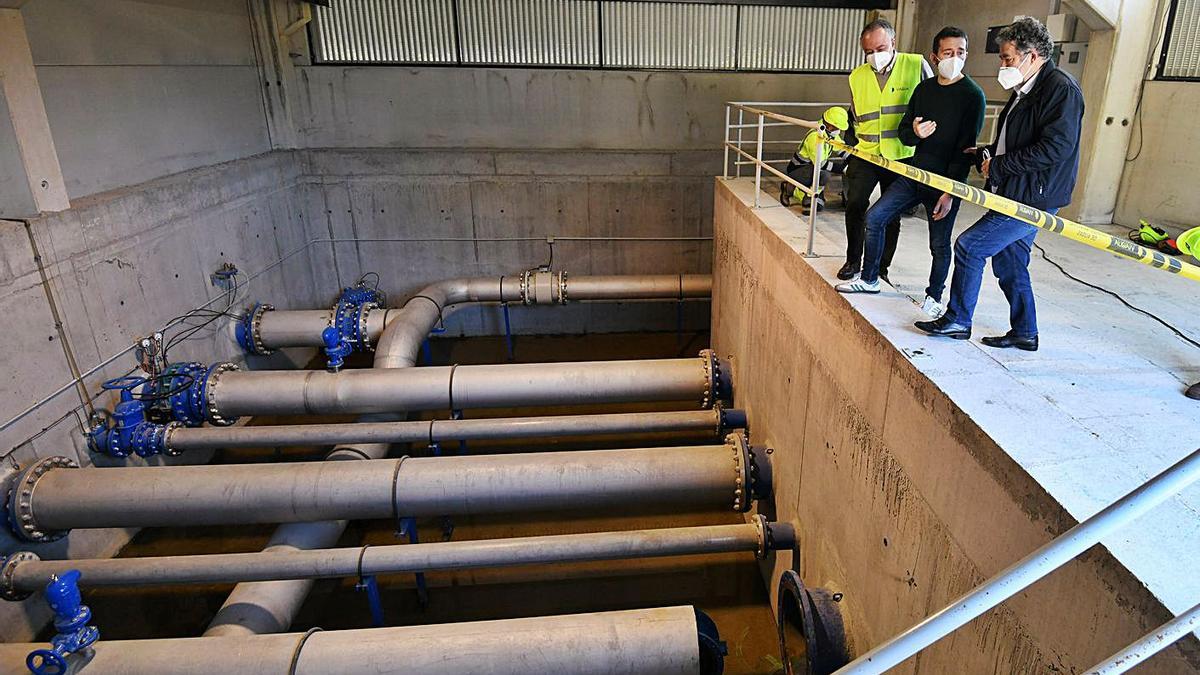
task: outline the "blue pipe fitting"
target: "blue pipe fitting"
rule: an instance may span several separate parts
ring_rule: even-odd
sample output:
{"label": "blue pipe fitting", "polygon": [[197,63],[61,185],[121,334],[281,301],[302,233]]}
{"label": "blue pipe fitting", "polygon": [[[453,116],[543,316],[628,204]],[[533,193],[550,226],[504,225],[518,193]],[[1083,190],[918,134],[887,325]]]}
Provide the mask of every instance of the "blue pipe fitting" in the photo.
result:
{"label": "blue pipe fitting", "polygon": [[696,621],[700,661],[700,675],[721,675],[724,671],[724,657],[728,655],[728,647],[726,642],[721,640],[718,628],[713,620],[704,612],[698,609],[694,609]]}
{"label": "blue pipe fitting", "polygon": [[157,424],[148,420],[146,403],[134,398],[133,391],[136,387],[149,383],[144,377],[126,377],[107,381],[101,385],[104,390],[120,390],[120,402],[115,408],[110,418],[97,423],[87,434],[90,449],[94,452],[120,458],[135,454],[143,458],[159,454],[172,454],[167,447],[166,441],[170,425]]}
{"label": "blue pipe fitting", "polygon": [[262,317],[265,312],[275,310],[272,305],[259,302],[247,311],[235,326],[235,335],[238,343],[247,354],[256,355],[266,355],[276,351],[267,347],[262,343],[260,330]]}
{"label": "blue pipe fitting", "polygon": [[355,305],[361,305],[369,303],[380,304],[384,302],[384,293],[376,288],[366,286],[368,285],[361,281],[352,286],[343,288],[338,298],[338,304],[345,303]]}
{"label": "blue pipe fitting", "polygon": [[721,430],[727,433],[736,429],[748,429],[748,418],[746,412],[741,409],[719,407]]}
{"label": "blue pipe fitting", "polygon": [[321,335],[324,346],[324,351],[328,358],[327,369],[331,372],[338,372],[344,364],[345,357],[352,351],[352,347],[336,326],[328,326],[323,330]]}
{"label": "blue pipe fitting", "polygon": [[83,604],[78,584],[81,573],[77,570],[70,570],[51,579],[44,592],[47,602],[55,613],[54,624],[58,632],[51,640],[52,649],[36,649],[27,656],[26,663],[29,670],[36,675],[62,675],[68,671],[67,657],[86,649],[99,639],[99,629],[88,624],[92,616],[90,608]]}
{"label": "blue pipe fitting", "polygon": [[211,394],[216,382],[222,373],[238,369],[233,363],[218,363],[207,366],[198,362],[179,362],[168,365],[160,378],[151,382],[147,389],[147,398],[165,398],[164,416],[189,427],[199,427],[205,422],[218,426],[229,426],[237,421],[237,417],[229,418],[221,416],[212,400]]}

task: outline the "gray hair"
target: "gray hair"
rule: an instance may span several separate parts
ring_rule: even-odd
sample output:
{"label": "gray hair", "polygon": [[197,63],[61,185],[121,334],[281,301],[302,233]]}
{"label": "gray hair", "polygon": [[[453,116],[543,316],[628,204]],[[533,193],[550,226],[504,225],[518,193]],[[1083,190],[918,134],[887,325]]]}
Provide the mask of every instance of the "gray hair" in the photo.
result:
{"label": "gray hair", "polygon": [[1034,17],[1022,16],[1008,26],[1000,30],[996,37],[997,46],[1011,42],[1019,52],[1024,53],[1035,51],[1042,59],[1049,59],[1053,52],[1053,40],[1046,26]]}
{"label": "gray hair", "polygon": [[878,29],[882,29],[890,38],[895,39],[896,33],[892,24],[884,18],[878,18],[867,24],[860,33],[860,39],[864,37],[868,34]]}

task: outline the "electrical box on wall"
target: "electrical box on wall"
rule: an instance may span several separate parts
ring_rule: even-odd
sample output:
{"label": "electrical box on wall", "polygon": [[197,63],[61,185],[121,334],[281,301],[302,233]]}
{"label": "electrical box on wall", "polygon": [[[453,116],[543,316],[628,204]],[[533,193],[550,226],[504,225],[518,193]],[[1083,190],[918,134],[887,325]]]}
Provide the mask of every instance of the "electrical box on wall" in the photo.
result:
{"label": "electrical box on wall", "polygon": [[1084,42],[1068,42],[1055,45],[1055,54],[1054,61],[1058,67],[1072,75],[1077,82],[1082,82],[1083,72],[1088,43]]}

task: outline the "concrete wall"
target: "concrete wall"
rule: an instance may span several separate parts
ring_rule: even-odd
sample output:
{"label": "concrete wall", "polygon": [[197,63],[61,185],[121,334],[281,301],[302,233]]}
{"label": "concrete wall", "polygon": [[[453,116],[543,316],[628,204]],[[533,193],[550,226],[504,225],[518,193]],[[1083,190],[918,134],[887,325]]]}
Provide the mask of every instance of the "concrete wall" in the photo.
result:
{"label": "concrete wall", "polygon": [[1173,124],[1181,120],[1191,120],[1200,101],[1200,84],[1189,82],[1164,82],[1148,81],[1146,85],[1138,119],[1133,122],[1135,127],[1127,157],[1137,157],[1127,164],[1121,182],[1115,221],[1134,228],[1140,218],[1181,229],[1198,226],[1196,215],[1200,210],[1200,197],[1191,178],[1200,166],[1200,134],[1196,133],[1194,126]]}
{"label": "concrete wall", "polygon": [[[304,230],[297,207],[298,163],[292,153],[273,153],[180,174],[128,189],[77,200],[73,209],[33,220],[30,227],[41,254],[53,298],[61,314],[67,339],[81,369],[85,372],[165,322],[221,294],[209,284],[208,275],[224,261],[234,262],[248,277],[304,244]],[[0,423],[72,380],[24,223],[0,220],[0,313],[15,330],[5,331],[8,357],[0,381]],[[0,434],[4,471],[38,457],[64,455],[90,465],[91,459],[79,431],[80,420],[69,411],[81,403],[75,389],[69,389]],[[311,262],[304,252],[249,282],[243,294],[270,297],[278,307],[309,308],[325,304],[328,298],[313,291]],[[0,553],[29,549],[50,557],[111,555],[128,537],[125,531],[81,531],[57,543],[33,546],[16,542],[0,533]],[[171,351],[172,360],[213,361],[239,357],[226,320],[220,330],[205,331]],[[22,604],[0,603],[0,640],[26,639],[45,613],[44,603],[36,601]],[[84,381],[90,394],[99,394],[102,380],[124,375],[136,362],[129,353]],[[291,366],[306,355],[280,355],[274,363]],[[98,406],[110,407],[115,401],[107,394],[98,398]],[[178,459],[193,462],[207,459],[194,454]]]}
{"label": "concrete wall", "polygon": [[726,100],[785,101],[844,101],[850,98],[845,75],[808,75],[532,69],[366,67],[313,66],[299,68],[298,127],[306,147],[504,148],[508,149],[625,150],[720,149]]}
{"label": "concrete wall", "polygon": [[11,122],[6,97],[0,90],[0,204],[3,204],[5,213],[20,214],[32,214],[37,210],[21,157],[16,135]]}
{"label": "concrete wall", "polygon": [[244,0],[106,0],[100,3],[71,0],[31,0],[21,8],[45,104],[70,197],[74,198],[194,168],[260,153],[270,149],[246,4]]}
{"label": "concrete wall", "polygon": [[[306,150],[308,182],[303,208],[311,239],[402,239],[398,241],[358,241],[314,245],[314,275],[331,293],[369,271],[380,273],[382,286],[396,303],[429,283],[457,276],[493,276],[512,274],[548,262],[550,251],[544,237],[599,238],[593,241],[555,241],[552,265],[573,275],[599,274],[702,273],[710,270],[711,176],[721,170],[717,152],[625,152],[421,151],[379,150]],[[538,308],[515,307],[510,314],[515,332],[595,332],[675,328],[676,312],[659,304],[630,303],[618,309],[607,303]],[[497,334],[503,331],[502,315],[496,307],[473,307],[455,314],[450,333]],[[685,303],[685,327],[707,327],[707,303]],[[613,237],[666,238],[674,241],[613,241]],[[532,236],[542,241],[515,241]]]}
{"label": "concrete wall", "polygon": [[[713,348],[732,361],[738,406],[748,411],[753,442],[774,447],[775,517],[797,522],[802,559],[778,556],[773,573],[777,575],[784,565],[798,564],[806,584],[845,593],[842,604],[855,654],[861,653],[910,626],[1076,523],[1073,518],[962,409],[872,324],[832,288],[831,282],[800,256],[792,237],[765,224],[778,211],[754,210],[720,181],[716,189]],[[1080,672],[1171,617],[1160,601],[1100,546],[898,667],[894,672],[971,673]],[[1156,658],[1153,668],[1158,673],[1194,672],[1197,655],[1193,640]]]}

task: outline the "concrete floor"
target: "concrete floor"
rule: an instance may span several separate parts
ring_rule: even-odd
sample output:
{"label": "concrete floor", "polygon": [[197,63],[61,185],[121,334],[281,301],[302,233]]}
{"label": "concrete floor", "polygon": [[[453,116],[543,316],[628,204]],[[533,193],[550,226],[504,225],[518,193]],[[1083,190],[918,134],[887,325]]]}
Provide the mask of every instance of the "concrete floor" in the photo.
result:
{"label": "concrete floor", "polygon": [[[1151,319],[1127,309],[1115,299],[1068,279],[1035,249],[1030,268],[1038,310],[1041,346],[1037,353],[988,349],[978,338],[1008,331],[1008,306],[992,275],[986,273],[970,342],[931,338],[911,325],[924,317],[919,308],[930,267],[923,209],[917,218],[904,219],[899,246],[890,276],[894,285],[876,296],[847,296],[847,301],[960,406],[1076,519],[1087,517],[1200,446],[1200,403],[1182,396],[1188,385],[1200,380],[1200,351]],[[1194,486],[1104,541],[1104,545],[1172,611],[1179,614],[1200,600],[1200,484]],[[1194,339],[1200,339],[1199,287],[1193,282],[1102,252],[1045,231],[1037,239],[1049,257],[1080,278],[1117,292],[1132,303],[1160,317]],[[815,252],[822,257],[806,260],[833,285],[844,258],[844,213],[834,206],[818,217]],[[769,191],[760,195],[764,221],[799,252],[806,248],[808,228],[798,209],[784,210]],[[964,203],[955,226],[956,235],[980,217],[983,209]],[[753,202],[753,179],[733,180],[732,190],[747,203]],[[1124,236],[1126,227],[1100,228]],[[1013,551],[1014,560],[1027,552]]]}
{"label": "concrete floor", "polygon": [[[729,648],[725,672],[734,675],[770,675],[779,671],[776,629],[760,567],[751,554],[722,554],[673,558],[453,571],[428,575],[430,603],[425,608],[418,605],[412,574],[379,577],[387,625],[425,624],[687,604],[694,604],[712,616]],[[94,589],[84,595],[106,640],[199,635],[230,591],[229,584],[167,587]],[[730,512],[648,513],[631,508],[628,512],[519,514],[455,519],[454,540],[460,540],[740,522],[743,516]],[[514,338],[516,362],[672,357],[695,354],[708,343],[707,332]],[[122,552],[123,557],[260,550],[274,528],[269,526],[158,528],[141,531]],[[329,630],[371,627],[366,598],[349,578],[318,581],[292,628],[297,631],[316,626]],[[433,363],[500,363],[508,360],[502,338],[437,339],[433,344]],[[551,439],[541,443],[521,443],[524,450],[596,447],[639,447],[710,442],[707,438],[660,434],[633,439]],[[232,450],[221,453],[215,462],[296,461],[319,458],[310,447],[273,450]],[[397,543],[392,521],[352,522],[339,546]],[[563,413],[566,409],[478,410],[478,416],[529,415]],[[435,518],[418,522],[422,541],[437,540],[441,525]],[[606,410],[681,409],[677,404],[605,406]],[[508,443],[471,444],[470,452],[515,451]]]}

